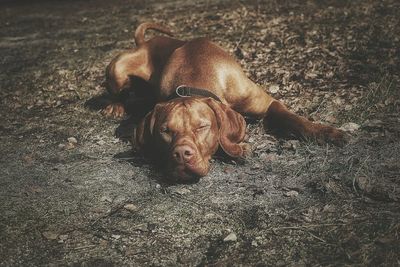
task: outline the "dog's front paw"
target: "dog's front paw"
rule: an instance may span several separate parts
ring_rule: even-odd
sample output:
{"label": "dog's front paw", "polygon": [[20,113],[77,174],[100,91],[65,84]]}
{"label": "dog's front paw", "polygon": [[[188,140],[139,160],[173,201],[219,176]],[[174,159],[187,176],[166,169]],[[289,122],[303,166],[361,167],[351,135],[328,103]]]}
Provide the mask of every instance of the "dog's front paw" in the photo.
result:
{"label": "dog's front paw", "polygon": [[240,145],[242,149],[242,156],[240,157],[245,158],[246,158],[250,156],[252,152],[252,146],[250,144],[246,143],[241,143]]}
{"label": "dog's front paw", "polygon": [[325,126],[321,125],[315,135],[316,140],[318,144],[330,143],[340,147],[343,147],[349,140],[349,135],[345,132],[336,128],[329,126]]}
{"label": "dog's front paw", "polygon": [[108,117],[119,118],[121,118],[125,116],[125,109],[123,104],[121,103],[113,103],[108,105],[107,105],[105,109],[103,109],[102,114],[103,114]]}

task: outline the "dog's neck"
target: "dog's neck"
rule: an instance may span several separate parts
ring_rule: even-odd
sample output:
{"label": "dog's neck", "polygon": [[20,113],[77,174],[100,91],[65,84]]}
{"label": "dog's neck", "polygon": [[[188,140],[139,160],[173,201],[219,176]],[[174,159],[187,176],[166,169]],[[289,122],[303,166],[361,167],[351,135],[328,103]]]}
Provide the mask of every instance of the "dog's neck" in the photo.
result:
{"label": "dog's neck", "polygon": [[222,102],[218,96],[208,90],[199,88],[191,87],[185,85],[181,85],[177,87],[174,94],[169,97],[169,100],[178,97],[186,97],[197,96],[210,97],[214,99],[219,102]]}

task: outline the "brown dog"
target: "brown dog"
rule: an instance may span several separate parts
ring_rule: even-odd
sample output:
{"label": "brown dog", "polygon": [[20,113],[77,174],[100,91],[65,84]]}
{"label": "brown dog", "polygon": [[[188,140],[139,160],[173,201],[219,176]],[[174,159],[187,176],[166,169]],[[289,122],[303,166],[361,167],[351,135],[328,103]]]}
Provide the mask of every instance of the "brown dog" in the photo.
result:
{"label": "brown dog", "polygon": [[[142,38],[146,28],[151,28],[166,32],[165,28],[151,24],[141,24],[135,34],[138,47],[135,51],[123,54],[113,61],[108,68],[108,81],[114,93],[120,92],[127,84],[128,75],[140,75],[151,87],[149,94],[154,96],[157,105],[145,117],[135,130],[133,143],[136,149],[165,164],[169,174],[180,182],[197,181],[199,177],[206,175],[209,170],[209,160],[219,147],[230,157],[243,157],[246,151],[246,146],[243,142],[246,126],[243,116],[262,119],[267,130],[278,132],[282,134],[304,139],[313,139],[319,142],[329,142],[339,145],[344,143],[345,137],[343,132],[332,127],[314,123],[289,111],[284,105],[270,96],[257,85],[247,78],[239,64],[220,47],[204,38],[200,38],[185,42],[166,37],[155,37],[146,42]],[[183,88],[187,97],[177,97]]]}

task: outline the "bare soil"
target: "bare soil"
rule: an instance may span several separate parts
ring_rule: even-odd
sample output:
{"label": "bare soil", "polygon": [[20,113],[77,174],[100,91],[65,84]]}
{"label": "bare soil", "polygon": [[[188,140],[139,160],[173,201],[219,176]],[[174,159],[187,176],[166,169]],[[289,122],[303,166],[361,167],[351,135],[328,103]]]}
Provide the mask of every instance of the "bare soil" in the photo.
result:
{"label": "bare soil", "polygon": [[[400,266],[400,99],[399,80],[400,58],[400,5],[397,0],[315,1],[163,1],[159,0],[143,1],[59,1],[5,2],[0,5],[0,115],[0,266],[299,266]],[[351,130],[351,142],[342,148],[301,141],[280,139],[266,134],[258,122],[248,125],[249,141],[253,148],[252,156],[241,163],[216,156],[210,174],[193,185],[169,185],[162,182],[163,174],[144,158],[131,152],[130,144],[115,136],[116,128],[130,133],[132,124],[103,117],[92,105],[104,92],[104,68],[117,53],[133,46],[133,30],[143,21],[155,21],[170,26],[180,39],[208,36],[235,56],[252,79],[295,111],[312,119]]]}

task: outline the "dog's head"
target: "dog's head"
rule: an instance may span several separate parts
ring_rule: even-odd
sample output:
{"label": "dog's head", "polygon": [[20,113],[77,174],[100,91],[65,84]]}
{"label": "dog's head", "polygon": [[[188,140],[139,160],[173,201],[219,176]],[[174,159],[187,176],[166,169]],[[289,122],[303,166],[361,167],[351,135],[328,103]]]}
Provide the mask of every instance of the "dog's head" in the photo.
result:
{"label": "dog's head", "polygon": [[164,164],[169,175],[177,182],[195,182],[201,177],[206,175],[209,170],[209,161],[218,148],[220,146],[226,154],[232,157],[242,157],[244,153],[242,142],[244,138],[246,126],[244,119],[241,115],[225,105],[210,98],[191,97],[189,98],[177,98],[163,103],[157,104],[153,110],[149,113],[146,116],[135,130],[133,143],[136,150],[141,151],[159,162]]}

